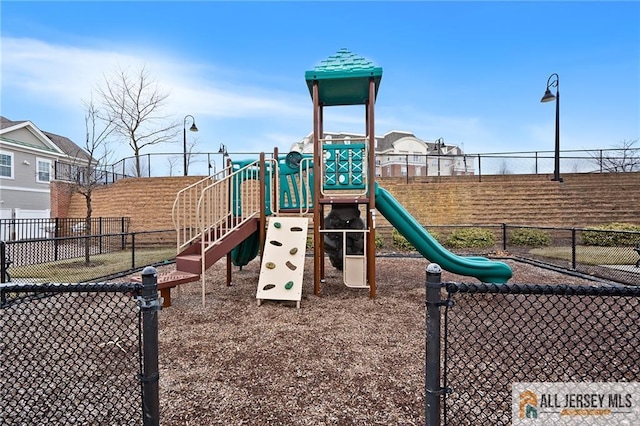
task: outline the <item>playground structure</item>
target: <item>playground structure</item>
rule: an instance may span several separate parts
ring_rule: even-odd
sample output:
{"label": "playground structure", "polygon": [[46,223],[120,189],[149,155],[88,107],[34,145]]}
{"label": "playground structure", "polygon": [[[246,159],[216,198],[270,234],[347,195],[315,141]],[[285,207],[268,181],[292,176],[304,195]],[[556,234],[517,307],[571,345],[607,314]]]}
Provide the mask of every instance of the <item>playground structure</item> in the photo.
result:
{"label": "playground structure", "polygon": [[[158,277],[158,284],[166,305],[170,305],[170,289],[184,283],[202,279],[202,303],[205,305],[205,271],[224,256],[227,261],[226,285],[231,283],[232,264],[241,267],[261,254],[261,272],[256,295],[259,304],[264,299],[296,301],[299,308],[307,237],[308,220],[313,219],[314,294],[320,294],[325,277],[325,252],[333,266],[343,271],[343,283],[349,287],[369,289],[370,298],[376,298],[375,263],[375,231],[376,211],[380,212],[427,259],[454,273],[476,277],[484,282],[504,283],[512,276],[511,270],[506,264],[477,257],[460,257],[446,250],[385,190],[375,182],[375,143],[374,108],[383,69],[343,48],[304,75],[313,103],[313,154],[289,153],[283,156],[276,149],[270,159],[263,152],[257,160],[228,161],[223,170],[183,189],[177,194],[172,213],[177,235],[176,271]],[[323,140],[323,112],[325,107],[364,105],[366,137],[361,140]]]}

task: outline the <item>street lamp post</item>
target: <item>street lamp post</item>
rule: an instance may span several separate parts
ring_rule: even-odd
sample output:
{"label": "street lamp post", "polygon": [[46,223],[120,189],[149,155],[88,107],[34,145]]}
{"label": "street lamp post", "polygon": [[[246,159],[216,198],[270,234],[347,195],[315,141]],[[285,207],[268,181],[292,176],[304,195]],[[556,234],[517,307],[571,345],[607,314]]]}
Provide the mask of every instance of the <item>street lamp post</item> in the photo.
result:
{"label": "street lamp post", "polygon": [[187,154],[186,129],[187,119],[191,117],[192,124],[189,130],[193,132],[197,132],[198,130],[197,126],[196,126],[194,117],[191,115],[186,115],[183,121],[183,168],[184,176],[187,176]]}
{"label": "street lamp post", "polygon": [[222,166],[223,170],[225,167],[226,169],[225,158],[229,156],[227,149],[227,146],[223,143],[221,143],[219,149],[218,153],[221,154],[222,154]]}
{"label": "street lamp post", "polygon": [[438,168],[437,173],[439,177],[441,173],[441,165],[440,160],[441,152],[441,148],[445,146],[444,139],[442,136],[434,141],[436,148],[435,150],[437,154],[438,158]]}
{"label": "street lamp post", "polygon": [[[546,90],[540,102],[547,102],[555,100],[556,101],[555,124],[555,143],[554,166],[554,176],[552,180],[555,181],[562,182],[562,178],[560,176],[560,151],[559,114],[559,104],[560,100],[559,89],[559,77],[557,73],[553,73],[548,78]],[[556,93],[554,96],[551,92],[550,87],[556,87]]]}

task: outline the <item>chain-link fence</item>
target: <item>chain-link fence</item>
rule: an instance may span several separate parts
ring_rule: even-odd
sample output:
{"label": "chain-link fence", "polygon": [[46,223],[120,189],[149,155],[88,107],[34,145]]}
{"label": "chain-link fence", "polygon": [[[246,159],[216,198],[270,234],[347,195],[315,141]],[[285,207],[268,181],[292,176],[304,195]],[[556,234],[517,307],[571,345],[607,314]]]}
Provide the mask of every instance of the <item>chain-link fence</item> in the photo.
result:
{"label": "chain-link fence", "polygon": [[28,285],[0,284],[0,384],[0,423],[4,425],[77,424],[157,425],[159,420],[158,365],[158,337],[157,312],[160,308],[157,289],[157,271],[153,268],[144,268],[142,283],[54,284]]}
{"label": "chain-link fence", "polygon": [[[390,153],[375,153],[376,176],[385,177],[464,176],[475,175],[480,182],[483,176],[525,174],[554,174],[555,151],[529,151],[522,152],[453,154],[423,153],[396,154]],[[631,172],[638,171],[637,159],[640,150],[631,146],[625,149],[621,148],[590,150],[564,150],[559,152],[560,169],[562,173],[592,173]],[[213,175],[224,168],[225,158],[242,159],[258,159],[260,152],[228,152],[224,149],[216,152],[187,153],[188,175],[195,176]],[[184,174],[182,163],[184,152],[177,153],[150,153],[139,156],[140,177],[177,176]],[[135,157],[127,157],[108,167],[109,176],[102,179],[107,183],[123,177],[138,176]],[[180,161],[180,166],[175,166],[176,160]]]}
{"label": "chain-link fence", "polygon": [[[625,284],[640,285],[640,231],[629,230],[627,231],[608,229],[539,227],[502,224],[503,225],[432,225],[424,226],[430,235],[447,249],[459,255],[502,256],[512,256],[524,261],[550,268],[556,268],[568,273],[577,273]],[[376,240],[380,247],[386,250],[411,251],[416,249],[392,227],[383,225],[376,228]],[[632,225],[636,230],[640,227]]]}
{"label": "chain-link fence", "polygon": [[[512,387],[516,382],[639,382],[640,377],[640,287],[595,285],[591,286],[446,283],[446,299],[440,301],[442,285],[439,281],[439,274],[428,274],[426,411],[427,424],[463,425],[467,424],[508,425],[513,422]],[[442,413],[436,406],[442,402]]]}
{"label": "chain-link fence", "polygon": [[625,284],[640,285],[640,231],[626,231],[607,229],[561,228],[518,226],[503,225],[503,235],[501,239],[504,243],[502,249],[518,257],[558,267],[569,271],[573,271]]}

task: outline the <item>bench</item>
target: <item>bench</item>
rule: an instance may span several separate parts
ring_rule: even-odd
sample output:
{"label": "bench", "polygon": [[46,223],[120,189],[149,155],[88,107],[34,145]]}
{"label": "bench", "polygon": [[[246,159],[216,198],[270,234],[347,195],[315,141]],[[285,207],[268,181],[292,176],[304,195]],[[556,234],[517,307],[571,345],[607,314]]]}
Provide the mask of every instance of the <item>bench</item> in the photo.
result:
{"label": "bench", "polygon": [[[192,274],[187,272],[175,271],[163,272],[158,273],[157,281],[157,285],[160,295],[163,299],[163,307],[167,307],[171,306],[171,289],[181,284],[189,283],[200,279],[200,275]],[[133,282],[142,282],[142,276],[136,276],[131,278]]]}

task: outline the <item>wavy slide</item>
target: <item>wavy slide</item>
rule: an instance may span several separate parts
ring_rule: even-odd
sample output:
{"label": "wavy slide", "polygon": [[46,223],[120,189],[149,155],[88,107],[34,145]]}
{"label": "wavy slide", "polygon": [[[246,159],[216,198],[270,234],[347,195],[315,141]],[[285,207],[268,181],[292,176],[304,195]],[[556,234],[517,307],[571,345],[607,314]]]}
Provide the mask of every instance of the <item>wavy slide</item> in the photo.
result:
{"label": "wavy slide", "polygon": [[506,283],[512,276],[512,271],[509,266],[501,262],[491,261],[485,258],[473,257],[463,257],[452,253],[439,244],[406,210],[388,191],[380,187],[376,184],[375,192],[376,206],[377,210],[429,261],[439,264],[443,269],[456,274],[475,277],[483,282],[492,283]]}

